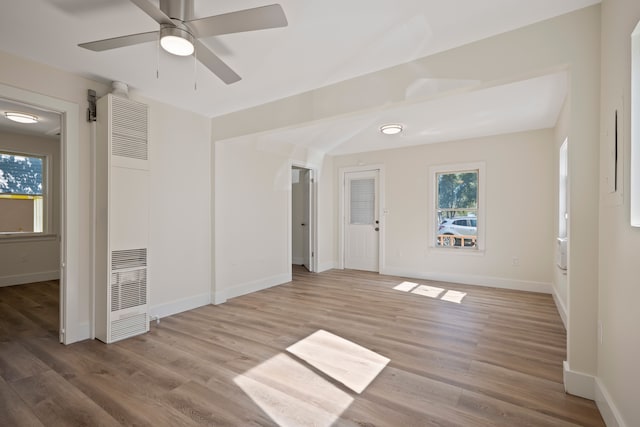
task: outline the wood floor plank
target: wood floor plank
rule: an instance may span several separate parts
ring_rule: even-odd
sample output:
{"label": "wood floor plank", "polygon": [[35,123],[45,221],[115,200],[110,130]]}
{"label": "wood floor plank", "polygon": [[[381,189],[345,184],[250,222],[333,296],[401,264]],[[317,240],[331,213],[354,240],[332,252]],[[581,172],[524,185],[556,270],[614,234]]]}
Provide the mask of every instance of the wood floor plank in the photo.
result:
{"label": "wood floor plank", "polygon": [[9,382],[28,377],[44,372],[51,369],[18,342],[7,342],[0,345],[0,377]]}
{"label": "wood floor plank", "polygon": [[0,424],[5,426],[22,427],[30,427],[45,426],[34,413],[5,380],[0,377]]}
{"label": "wood floor plank", "polygon": [[53,371],[47,371],[40,374],[16,381],[12,385],[16,392],[29,406],[42,423],[48,426],[116,426],[120,424],[92,400]]}
{"label": "wood floor plank", "polygon": [[[154,322],[149,333],[109,345],[91,340],[67,346],[58,343],[58,282],[45,282],[0,289],[0,425],[255,426],[389,427],[404,426],[579,426],[599,427],[604,425],[594,402],[565,394],[562,382],[562,362],[566,357],[566,333],[550,295],[404,278],[348,270],[311,274],[296,266],[292,282],[233,299],[219,306],[206,306]],[[302,357],[286,350],[322,330],[322,337],[336,336],[345,348],[364,347],[343,360],[329,347]],[[391,360],[359,393],[349,387],[346,378],[362,378],[363,373],[355,374],[348,369],[365,369],[371,351]],[[441,299],[447,290],[465,294],[458,303]],[[416,294],[402,289],[419,289]]]}

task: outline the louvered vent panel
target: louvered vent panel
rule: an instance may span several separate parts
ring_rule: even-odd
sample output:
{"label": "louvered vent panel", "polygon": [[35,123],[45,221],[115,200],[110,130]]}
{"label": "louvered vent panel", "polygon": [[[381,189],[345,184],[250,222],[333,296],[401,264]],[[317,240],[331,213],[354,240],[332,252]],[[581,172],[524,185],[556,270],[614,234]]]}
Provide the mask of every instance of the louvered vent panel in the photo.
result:
{"label": "louvered vent panel", "polygon": [[132,268],[147,267],[147,248],[139,248],[141,249],[117,250],[112,252],[112,262],[111,269],[114,271]]}
{"label": "louvered vent panel", "polygon": [[146,105],[116,96],[112,96],[112,155],[142,160],[148,160],[148,128],[147,124],[148,118]]}
{"label": "louvered vent panel", "polygon": [[147,314],[144,313],[122,319],[111,321],[111,337],[110,341],[113,342],[143,333],[147,331],[148,323]]}
{"label": "louvered vent panel", "polygon": [[143,305],[147,303],[147,278],[146,269],[140,269],[112,273],[111,288],[112,289],[111,296],[111,311],[113,312],[132,307]]}

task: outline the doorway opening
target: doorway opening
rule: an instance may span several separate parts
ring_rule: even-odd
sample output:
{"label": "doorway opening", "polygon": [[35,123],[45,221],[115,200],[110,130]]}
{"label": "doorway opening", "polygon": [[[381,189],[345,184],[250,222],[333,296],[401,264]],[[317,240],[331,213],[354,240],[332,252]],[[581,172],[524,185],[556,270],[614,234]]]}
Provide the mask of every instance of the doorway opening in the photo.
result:
{"label": "doorway opening", "polygon": [[[61,250],[60,246],[62,195],[62,171],[61,114],[27,103],[0,97],[0,201],[0,286],[7,301],[13,301],[10,308],[15,311],[24,310],[39,320],[32,325],[43,325],[44,331],[58,334],[62,328],[60,295],[61,263]],[[17,115],[21,120],[13,121],[5,119],[11,114]],[[6,320],[11,321],[11,313],[4,313]]]}
{"label": "doorway opening", "polygon": [[307,167],[292,165],[291,170],[291,207],[290,211],[291,233],[291,264],[302,266],[310,272],[316,272],[316,243],[315,245],[316,227],[315,170]]}
{"label": "doorway opening", "polygon": [[[32,106],[59,114],[60,120],[60,190],[59,199],[60,203],[59,226],[57,240],[60,250],[58,269],[60,273],[59,286],[59,341],[66,344],[89,338],[88,327],[80,321],[78,299],[80,284],[80,242],[81,238],[80,221],[81,212],[80,205],[80,154],[79,131],[79,109],[77,104],[4,84],[0,84],[0,98]],[[69,303],[72,298],[73,304]]]}

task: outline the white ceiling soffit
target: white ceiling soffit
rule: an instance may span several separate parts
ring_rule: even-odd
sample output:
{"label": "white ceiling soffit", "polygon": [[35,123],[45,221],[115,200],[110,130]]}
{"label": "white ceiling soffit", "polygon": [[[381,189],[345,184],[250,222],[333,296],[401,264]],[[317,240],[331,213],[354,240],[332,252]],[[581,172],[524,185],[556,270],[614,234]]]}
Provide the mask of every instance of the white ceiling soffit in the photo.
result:
{"label": "white ceiling soffit", "polygon": [[[0,50],[47,64],[104,82],[117,81],[127,82],[133,92],[211,117],[261,104],[413,60],[594,4],[599,0],[459,0],[455,2],[436,0],[279,0],[288,18],[289,27],[206,38],[204,42],[243,78],[238,83],[226,85],[191,57],[176,57],[159,50],[154,42],[97,53],[77,47],[78,43],[142,32],[158,30],[158,24],[128,0],[21,0],[1,2],[0,11]],[[195,0],[195,16],[202,17],[270,4],[277,0]]]}
{"label": "white ceiling soffit", "polygon": [[[332,155],[340,155],[396,148],[541,129],[551,128],[555,126],[567,93],[567,75],[564,71],[525,80],[488,87],[483,86],[434,97],[430,100],[413,103],[404,103],[393,107],[319,121],[305,126],[284,129],[245,137],[268,145],[291,144],[313,149]],[[382,134],[378,129],[384,123],[400,123],[405,128],[401,134],[391,136]],[[239,141],[242,137],[233,140]]]}

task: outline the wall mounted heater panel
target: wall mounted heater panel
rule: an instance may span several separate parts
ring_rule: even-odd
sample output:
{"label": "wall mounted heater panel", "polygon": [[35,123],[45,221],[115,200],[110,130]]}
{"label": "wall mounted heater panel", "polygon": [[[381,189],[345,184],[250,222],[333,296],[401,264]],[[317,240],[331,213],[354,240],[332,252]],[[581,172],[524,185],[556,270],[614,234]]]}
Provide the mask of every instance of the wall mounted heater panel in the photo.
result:
{"label": "wall mounted heater panel", "polygon": [[96,337],[107,344],[147,332],[149,327],[148,303],[149,297],[148,269],[149,213],[150,209],[149,190],[149,165],[148,110],[146,105],[110,94],[98,100],[97,134],[95,151],[96,163],[95,288],[95,325]]}

